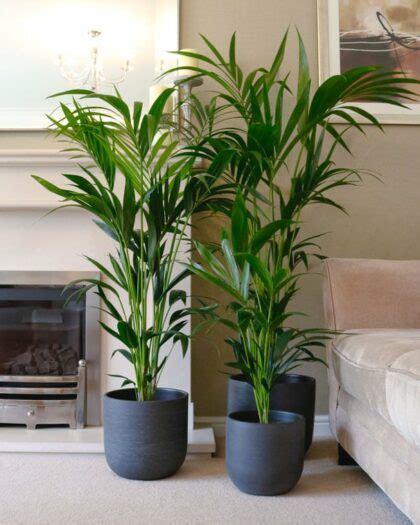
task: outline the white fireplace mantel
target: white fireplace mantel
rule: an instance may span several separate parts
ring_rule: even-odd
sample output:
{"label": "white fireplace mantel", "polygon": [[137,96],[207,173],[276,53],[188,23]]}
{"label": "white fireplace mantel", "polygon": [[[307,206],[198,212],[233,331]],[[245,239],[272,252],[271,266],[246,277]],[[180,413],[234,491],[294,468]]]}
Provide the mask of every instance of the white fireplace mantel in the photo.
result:
{"label": "white fireplace mantel", "polygon": [[[0,194],[0,210],[49,210],[60,203],[59,198],[42,189],[36,182],[31,179],[30,175],[45,171],[57,174],[75,167],[75,162],[68,158],[66,154],[57,149],[0,149],[0,172],[3,181],[5,176],[10,183],[7,187],[3,187]],[[13,180],[9,179],[13,174]],[[76,208],[68,208],[76,210]]]}
{"label": "white fireplace mantel", "polygon": [[[16,149],[12,150],[0,150],[0,243],[3,248],[0,260],[0,271],[90,271],[95,269],[83,256],[87,254],[105,263],[107,253],[114,249],[113,243],[94,224],[90,215],[82,210],[70,207],[50,214],[49,211],[61,204],[59,198],[48,192],[32,178],[32,174],[43,176],[56,183],[63,183],[62,173],[78,173],[78,165],[58,150],[52,149],[39,150]],[[191,394],[191,357],[189,351],[183,360],[181,351],[174,350],[171,354],[161,379],[161,385],[181,389]],[[109,335],[102,333],[101,347],[102,353],[102,391],[120,387],[116,379],[109,377],[108,373],[130,374],[131,370],[128,362],[120,356],[110,359],[115,343]],[[38,451],[42,430],[28,431],[20,428],[21,436],[20,440],[8,429],[0,429],[0,452],[12,449],[19,452],[20,444],[27,451]],[[193,406],[191,402],[190,407],[190,440],[203,444],[203,431],[200,438],[193,438]],[[84,439],[89,442],[88,431],[97,437],[95,447],[101,448],[101,428],[88,430]],[[206,452],[215,447],[212,430],[204,440],[207,444],[201,448]],[[56,448],[60,448],[59,442],[63,429],[54,429],[51,435]],[[70,432],[64,442],[79,442],[78,431],[65,431]],[[187,279],[183,284],[189,297],[190,283]],[[62,446],[73,452],[74,444]],[[7,438],[13,435],[14,449]],[[46,448],[49,440],[46,436]]]}
{"label": "white fireplace mantel", "polygon": [[[57,150],[0,150],[0,241],[4,249],[0,262],[0,271],[89,271],[97,269],[83,256],[88,255],[108,265],[107,254],[116,250],[113,241],[102,232],[94,223],[90,214],[76,207],[69,207],[48,213],[62,204],[59,197],[49,192],[30,176],[34,174],[39,175],[61,186],[65,181],[61,173],[76,173],[80,171],[76,163]],[[180,388],[191,394],[190,363],[190,353],[183,360],[181,351],[173,351],[162,374],[161,385],[169,387]],[[120,384],[113,378],[107,377],[107,373],[119,373],[129,375],[131,370],[127,360],[117,355],[111,362],[109,357],[116,345],[109,334],[102,334],[103,389],[118,388]],[[190,294],[190,283],[187,278],[183,283],[188,297]]]}
{"label": "white fireplace mantel", "polygon": [[74,165],[74,161],[71,160],[66,153],[58,149],[28,149],[21,148],[17,149],[0,149],[0,166],[10,166],[14,167],[19,166],[39,167],[41,166]]}

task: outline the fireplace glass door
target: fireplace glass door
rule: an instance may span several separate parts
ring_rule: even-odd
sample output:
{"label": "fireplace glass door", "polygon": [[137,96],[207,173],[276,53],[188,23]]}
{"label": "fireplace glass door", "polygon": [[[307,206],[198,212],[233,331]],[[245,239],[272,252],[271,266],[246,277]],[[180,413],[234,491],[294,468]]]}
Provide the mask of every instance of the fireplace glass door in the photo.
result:
{"label": "fireplace glass door", "polygon": [[79,360],[85,358],[85,314],[86,306],[84,298],[77,300],[70,297],[76,288],[70,288],[65,291],[62,286],[13,286],[5,285],[0,287],[0,375],[59,376],[77,374]]}

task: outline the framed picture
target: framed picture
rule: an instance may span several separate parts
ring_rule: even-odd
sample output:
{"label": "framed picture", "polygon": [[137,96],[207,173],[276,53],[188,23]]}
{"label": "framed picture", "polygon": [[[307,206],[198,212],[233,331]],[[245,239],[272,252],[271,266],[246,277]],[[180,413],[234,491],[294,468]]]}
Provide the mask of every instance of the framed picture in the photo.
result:
{"label": "framed picture", "polygon": [[[334,75],[355,67],[377,65],[392,70],[403,71],[408,77],[420,79],[420,0],[318,0],[318,37],[320,78],[321,82]],[[418,103],[409,104],[410,109],[399,108],[385,104],[360,102],[359,106],[374,114],[382,124],[420,124],[420,98]],[[420,94],[420,86],[411,87]]]}
{"label": "framed picture", "polygon": [[[48,127],[49,122],[45,115],[50,114],[57,108],[57,100],[47,98],[52,94],[76,88],[89,88],[112,94],[115,83],[125,100],[130,103],[137,99],[147,104],[149,97],[149,88],[158,74],[158,65],[170,66],[168,51],[178,50],[179,0],[43,0],[39,3],[32,0],[0,0],[0,47],[1,51],[0,70],[0,130],[41,129]],[[54,117],[59,116],[59,111],[54,111]]]}

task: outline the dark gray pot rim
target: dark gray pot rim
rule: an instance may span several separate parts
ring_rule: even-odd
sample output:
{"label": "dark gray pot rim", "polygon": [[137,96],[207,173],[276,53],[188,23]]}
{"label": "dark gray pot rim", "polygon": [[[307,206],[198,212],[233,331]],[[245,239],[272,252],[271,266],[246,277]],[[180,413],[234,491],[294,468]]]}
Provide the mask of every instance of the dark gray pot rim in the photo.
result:
{"label": "dark gray pot rim", "polygon": [[[156,405],[164,403],[165,404],[178,401],[187,397],[188,397],[188,393],[182,390],[173,388],[157,388],[156,391],[158,393],[166,393],[173,396],[168,398],[162,399],[156,399],[145,401],[140,402],[136,399],[135,394],[135,388],[123,388],[110,391],[104,394],[104,398],[108,398],[117,401],[131,403],[136,403],[141,405],[146,404],[151,404]],[[132,398],[126,398],[128,393]]]}
{"label": "dark gray pot rim", "polygon": [[[273,384],[297,383],[301,383],[312,382],[316,381],[314,377],[300,374],[287,374],[289,373],[279,376],[279,380],[278,380]],[[230,375],[230,379],[240,382],[245,382],[249,384],[244,375],[242,374],[233,374],[235,375]],[[286,379],[286,381],[282,381],[282,377]]]}
{"label": "dark gray pot rim", "polygon": [[248,427],[271,427],[279,425],[293,424],[300,420],[305,424],[305,419],[302,415],[292,412],[276,410],[270,410],[269,414],[275,416],[278,420],[268,422],[270,423],[264,424],[260,423],[258,419],[258,413],[255,411],[239,411],[230,413],[227,418],[244,427],[244,428]]}

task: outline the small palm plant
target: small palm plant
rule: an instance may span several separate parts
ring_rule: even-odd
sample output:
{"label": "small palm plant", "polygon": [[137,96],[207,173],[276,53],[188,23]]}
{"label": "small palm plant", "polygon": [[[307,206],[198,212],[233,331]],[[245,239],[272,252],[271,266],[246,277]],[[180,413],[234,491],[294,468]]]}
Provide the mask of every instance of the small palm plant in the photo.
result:
{"label": "small palm plant", "polygon": [[[53,131],[61,139],[70,144],[66,151],[79,161],[80,174],[62,174],[68,184],[60,187],[40,177],[33,177],[43,186],[63,199],[65,206],[76,206],[88,211],[100,229],[110,236],[116,243],[115,253],[108,254],[108,264],[86,257],[102,273],[103,280],[89,279],[79,283],[80,289],[77,293],[81,296],[93,287],[101,299],[103,308],[113,324],[101,322],[102,327],[119,341],[120,347],[113,353],[120,353],[132,363],[135,378],[121,376],[122,386],[133,385],[139,402],[153,399],[160,375],[167,359],[162,350],[163,346],[180,344],[184,355],[187,351],[189,336],[184,330],[189,315],[194,309],[186,308],[187,296],[179,285],[189,274],[189,270],[175,266],[183,249],[192,213],[212,207],[211,188],[217,178],[211,175],[204,176],[194,170],[194,158],[179,157],[179,142],[167,128],[163,108],[173,89],[166,89],[146,113],[141,104],[137,101],[131,109],[117,92],[113,95],[98,94],[88,90],[72,90],[58,95],[82,97],[71,104],[61,103],[62,119],[51,118]],[[195,310],[205,315],[206,307]]]}
{"label": "small palm plant", "polygon": [[[212,173],[216,165],[220,177],[237,188],[237,196],[231,219],[231,233],[222,233],[219,254],[197,242],[200,261],[190,266],[191,271],[224,290],[233,298],[230,307],[234,313],[234,321],[221,320],[236,330],[237,339],[229,339],[235,358],[229,365],[241,371],[252,386],[261,424],[268,422],[270,392],[278,377],[305,361],[320,361],[310,349],[324,344],[331,334],[322,330],[297,330],[289,325],[291,316],[290,302],[297,292],[299,280],[308,268],[311,256],[320,257],[315,237],[306,238],[301,235],[301,213],[310,204],[328,205],[343,209],[330,195],[332,189],[357,184],[367,171],[337,167],[334,163],[334,154],[339,147],[349,150],[344,136],[351,130],[364,131],[356,117],[382,130],[381,125],[373,115],[356,105],[356,101],[382,102],[404,107],[404,102],[414,100],[416,95],[407,88],[419,81],[405,78],[402,72],[386,71],[376,67],[361,67],[330,78],[311,93],[311,81],[305,49],[299,34],[299,61],[297,87],[292,91],[288,74],[281,71],[287,40],[286,33],[270,67],[244,72],[237,63],[235,34],[231,38],[228,57],[224,56],[207,38],[203,37],[209,53],[179,52],[200,60],[203,66],[192,68],[192,76],[209,78],[215,93],[210,103],[212,122],[206,137],[186,150],[189,157],[206,159],[209,167],[205,173]],[[344,126],[337,128],[333,120],[339,118]],[[200,115],[204,112],[199,106],[195,113]]]}
{"label": "small palm plant", "polygon": [[273,267],[267,249],[273,237],[281,237],[289,226],[289,222],[279,219],[256,229],[251,226],[251,219],[242,195],[239,191],[233,207],[230,233],[223,230],[220,245],[221,258],[203,244],[195,243],[200,257],[200,262],[194,262],[189,265],[192,272],[226,292],[233,299],[228,308],[234,312],[234,320],[219,315],[218,320],[238,334],[238,338],[229,338],[225,340],[231,345],[235,360],[226,364],[241,372],[253,388],[260,423],[269,423],[270,392],[277,378],[307,361],[323,361],[312,353],[313,346],[323,346],[323,341],[330,338],[329,332],[321,329],[310,329],[300,330],[287,325],[290,318],[297,314],[286,311],[288,304],[295,293],[298,276],[286,266]]}

